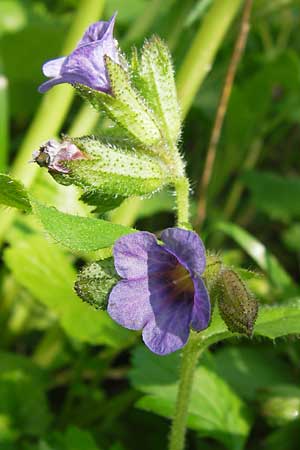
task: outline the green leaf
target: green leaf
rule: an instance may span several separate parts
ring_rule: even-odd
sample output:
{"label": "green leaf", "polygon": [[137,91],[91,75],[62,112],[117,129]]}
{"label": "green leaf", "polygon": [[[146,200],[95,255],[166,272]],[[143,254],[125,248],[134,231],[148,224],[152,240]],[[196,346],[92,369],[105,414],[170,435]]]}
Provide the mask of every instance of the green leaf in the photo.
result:
{"label": "green leaf", "polygon": [[252,195],[252,200],[257,208],[263,211],[272,218],[284,221],[291,221],[292,219],[300,217],[300,204],[299,200],[300,196],[300,177],[283,177],[273,173],[254,171],[249,171],[241,178],[245,184],[249,189]]}
{"label": "green leaf", "polygon": [[291,373],[290,366],[279,357],[274,348],[260,345],[256,347],[248,345],[241,345],[237,346],[227,346],[220,349],[214,354],[214,361],[217,372],[239,395],[247,400],[254,400],[257,395],[259,390],[273,385],[277,385],[292,382],[293,378]]}
{"label": "green leaf", "polygon": [[132,86],[128,75],[122,67],[114,62],[108,57],[105,58],[106,66],[108,70],[112,86],[113,96],[97,91],[93,90],[82,85],[77,85],[76,88],[79,94],[85,99],[90,102],[93,107],[98,110],[103,111],[116,123],[121,127],[138,143],[144,147],[153,147],[157,152],[160,146],[162,137],[150,110],[138,93]]}
{"label": "green leaf", "polygon": [[298,450],[300,438],[300,432],[299,421],[295,421],[285,426],[278,429],[267,436],[264,441],[263,450]]}
{"label": "green leaf", "polygon": [[283,336],[300,333],[300,299],[295,299],[280,305],[266,306],[260,309],[259,316],[255,327],[254,334],[257,335],[267,337],[273,339]]}
{"label": "green leaf", "polygon": [[287,248],[290,250],[298,253],[299,252],[300,232],[300,222],[295,222],[297,223],[294,223],[282,233],[282,239]]}
{"label": "green leaf", "polygon": [[285,288],[295,287],[295,284],[293,280],[290,276],[280,264],[276,257],[269,252],[264,245],[255,238],[249,233],[237,225],[227,222],[218,222],[214,228],[215,229],[223,232],[238,243],[258,265],[261,269],[265,271],[275,286]]}
{"label": "green leaf", "polygon": [[[6,420],[12,433],[17,437],[20,434],[31,436],[39,436],[45,433],[49,425],[50,415],[44,390],[45,386],[41,371],[25,358],[17,355],[1,352],[0,355],[0,395],[1,399],[0,408],[0,415],[2,423]],[[0,433],[2,427],[0,423]]]}
{"label": "green leaf", "polygon": [[69,336],[76,340],[89,343],[94,345],[103,344],[118,348],[128,344],[132,338],[133,334],[113,322],[105,311],[94,311],[90,306],[82,302],[73,290],[76,274],[66,254],[56,246],[52,245],[43,238],[38,236],[30,236],[25,240],[17,241],[15,245],[5,251],[4,258],[7,265],[18,282],[31,293],[33,297],[43,303],[56,317],[62,327]]}
{"label": "green leaf", "polygon": [[31,212],[31,206],[29,198],[27,193],[24,187],[20,182],[13,179],[8,175],[4,174],[0,174],[0,204],[20,209],[26,212]]}
{"label": "green leaf", "polygon": [[119,196],[114,196],[105,194],[101,191],[93,190],[84,192],[79,199],[87,204],[96,207],[93,212],[101,215],[118,207],[125,199],[125,197]]}
{"label": "green leaf", "polygon": [[104,220],[70,215],[59,211],[53,207],[48,207],[38,202],[34,202],[34,211],[40,220],[46,230],[55,241],[69,248],[74,251],[85,252],[89,252],[108,247],[113,245],[116,239],[124,235],[135,232],[136,231],[131,228],[109,222]]}
{"label": "green leaf", "polygon": [[67,429],[67,430],[63,438],[63,450],[100,450],[91,434],[87,431],[80,430],[79,428],[72,426]]}
{"label": "green leaf", "polygon": [[[188,426],[200,432],[202,436],[212,437],[223,443],[229,450],[237,450],[242,449],[249,432],[251,421],[250,416],[245,404],[215,372],[204,366],[199,366],[196,370],[188,416]],[[136,404],[140,408],[170,418],[174,414],[177,390],[178,370],[180,359],[178,353],[162,357],[153,354],[145,348],[140,347],[135,350],[133,356],[133,368],[130,373],[130,379],[134,387],[145,394]]]}
{"label": "green leaf", "polygon": [[41,439],[37,447],[26,446],[24,450],[101,450],[97,445],[94,438],[90,432],[79,428],[74,426],[69,426],[64,433],[59,432],[55,432],[48,436],[47,435],[47,440]]}
{"label": "green leaf", "polygon": [[[300,334],[300,299],[296,299],[271,306],[262,306],[259,308],[258,317],[254,329],[254,336],[262,336],[272,339],[295,334]],[[201,333],[203,337],[210,346],[211,344],[228,338],[235,335],[228,331],[217,310],[215,309],[212,321],[209,327]]]}
{"label": "green leaf", "polygon": [[166,184],[170,182],[170,174],[168,168],[159,158],[145,154],[133,148],[129,149],[125,147],[121,148],[108,142],[103,142],[96,138],[86,137],[73,139],[72,142],[77,146],[87,155],[87,159],[70,161],[65,164],[70,171],[67,177],[61,175],[63,179],[68,178],[75,184],[86,189],[93,189],[100,190],[105,194],[127,197],[131,195],[142,195],[150,193],[159,189]]}
{"label": "green leaf", "polygon": [[161,39],[157,37],[153,37],[148,41],[146,41],[142,50],[140,70],[140,75],[143,81],[140,86],[142,93],[153,110],[157,119],[159,120],[161,130],[171,144],[176,144],[180,133],[181,125],[181,120],[179,107],[178,103],[171,56],[167,47]]}

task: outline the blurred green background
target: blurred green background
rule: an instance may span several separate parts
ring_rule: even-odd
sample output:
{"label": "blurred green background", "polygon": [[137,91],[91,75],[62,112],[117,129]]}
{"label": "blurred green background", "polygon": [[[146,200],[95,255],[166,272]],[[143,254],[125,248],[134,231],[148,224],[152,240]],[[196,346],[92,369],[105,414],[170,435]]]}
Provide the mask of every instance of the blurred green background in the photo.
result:
{"label": "blurred green background", "polygon": [[[115,325],[104,312],[96,312],[79,300],[73,291],[76,272],[85,262],[95,259],[94,254],[72,254],[52,242],[34,218],[0,207],[1,264],[0,269],[0,450],[166,450],[170,416],[174,407],[179,360],[178,354],[159,359],[141,346],[139,336]],[[186,115],[181,144],[191,184],[192,222],[196,217],[198,190],[219,98],[239,27],[243,2],[239,0],[43,0],[0,0],[0,170],[21,179],[37,198],[72,214],[91,215],[90,211],[77,200],[78,194],[73,188],[56,185],[46,172],[29,163],[31,152],[47,139],[66,133],[79,136],[91,133],[105,133],[109,124],[73,95],[71,86],[59,86],[42,98],[36,89],[43,80],[41,65],[46,61],[72,49],[89,23],[110,17],[114,11],[118,11],[115,35],[126,54],[132,45],[140,47],[145,39],[155,33],[167,41],[173,56],[182,108]],[[201,236],[209,248],[221,253],[226,264],[250,270],[245,277],[261,303],[287,302],[299,297],[300,239],[300,5],[298,0],[254,0],[247,46],[237,74],[229,104],[208,194],[207,216],[201,230]],[[188,450],[258,450],[298,450],[300,439],[300,348],[297,336],[274,341],[236,339],[214,346],[207,352],[197,371],[189,419]],[[148,199],[132,199],[110,214],[111,220],[155,232],[174,224],[174,198],[172,192],[164,191]]]}

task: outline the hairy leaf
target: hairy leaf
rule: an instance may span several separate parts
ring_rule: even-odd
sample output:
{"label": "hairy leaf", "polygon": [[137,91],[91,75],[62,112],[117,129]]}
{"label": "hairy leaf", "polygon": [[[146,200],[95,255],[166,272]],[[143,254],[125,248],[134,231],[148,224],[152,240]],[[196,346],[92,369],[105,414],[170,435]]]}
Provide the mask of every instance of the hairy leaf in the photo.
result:
{"label": "hairy leaf", "polygon": [[85,252],[89,252],[108,247],[113,245],[116,239],[124,235],[134,232],[131,228],[109,222],[104,220],[70,215],[59,211],[53,207],[48,207],[37,202],[34,202],[34,211],[40,220],[46,230],[54,240],[74,251]]}
{"label": "hairy leaf", "polygon": [[0,204],[20,209],[26,212],[31,212],[31,206],[29,198],[27,193],[22,183],[13,179],[8,175],[4,174],[0,174]]}

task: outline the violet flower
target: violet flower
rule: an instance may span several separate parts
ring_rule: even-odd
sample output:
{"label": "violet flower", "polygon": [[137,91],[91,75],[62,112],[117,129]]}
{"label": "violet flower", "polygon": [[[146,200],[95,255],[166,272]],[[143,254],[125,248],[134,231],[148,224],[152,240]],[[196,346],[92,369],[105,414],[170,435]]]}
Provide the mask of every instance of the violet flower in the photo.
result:
{"label": "violet flower", "polygon": [[63,83],[79,83],[99,91],[110,92],[110,83],[104,61],[104,56],[107,55],[116,62],[119,62],[117,44],[113,37],[113,31],[116,14],[114,14],[109,21],[99,21],[89,27],[73,52],[68,56],[50,60],[43,65],[43,74],[51,79],[39,86],[39,92],[43,93],[55,85]]}
{"label": "violet flower", "polygon": [[53,139],[51,139],[41,146],[39,150],[34,151],[32,155],[33,159],[32,162],[36,162],[39,166],[43,167],[47,167],[49,171],[60,173],[67,173],[70,171],[63,165],[64,161],[67,161],[81,159],[85,159],[86,157],[75,144],[67,140],[62,142],[61,143]]}
{"label": "violet flower", "polygon": [[205,268],[206,261],[204,245],[196,233],[178,228],[168,228],[160,234],[164,245],[159,244],[153,234],[146,232],[139,232],[124,236],[117,240],[114,247],[114,258],[116,271],[123,278],[112,290],[109,297],[108,312],[113,319],[122,326],[134,330],[143,330],[142,336],[145,343],[154,353],[164,355],[175,351],[183,347],[187,342],[191,328],[197,331],[207,328],[210,320],[210,303],[209,296],[201,276]]}

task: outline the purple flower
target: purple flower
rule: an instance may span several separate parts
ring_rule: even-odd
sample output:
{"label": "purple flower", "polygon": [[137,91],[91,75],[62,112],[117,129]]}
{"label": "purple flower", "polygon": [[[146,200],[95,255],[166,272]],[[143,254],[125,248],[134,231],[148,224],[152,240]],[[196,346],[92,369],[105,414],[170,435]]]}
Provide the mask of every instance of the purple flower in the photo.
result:
{"label": "purple flower", "polygon": [[86,157],[78,148],[76,145],[69,141],[58,142],[53,139],[51,139],[40,147],[40,149],[33,152],[32,156],[33,158],[33,162],[35,162],[42,167],[47,167],[49,171],[60,173],[67,173],[70,171],[63,165],[64,161],[67,161],[81,159],[85,159]]}
{"label": "purple flower", "polygon": [[116,62],[119,62],[118,51],[116,42],[113,37],[113,31],[116,14],[115,13],[109,21],[100,21],[94,24],[89,27],[73,52],[68,57],[63,57],[48,61],[43,66],[43,74],[51,79],[39,86],[39,92],[43,93],[55,85],[63,83],[79,83],[99,91],[110,92],[110,83],[104,61],[104,56],[107,55]]}
{"label": "purple flower", "polygon": [[204,245],[196,233],[178,228],[168,228],[160,234],[163,245],[159,244],[153,234],[146,232],[140,232],[124,236],[117,240],[114,247],[114,256],[116,272],[123,278],[112,290],[109,297],[108,312],[113,319],[124,327],[135,330],[143,330],[142,336],[145,343],[153,352],[162,355],[176,351],[185,345],[189,336],[190,328],[199,331],[204,329],[208,326],[210,318],[210,302],[208,294],[201,276],[205,268],[206,261]]}

